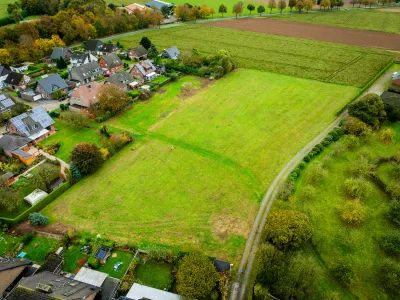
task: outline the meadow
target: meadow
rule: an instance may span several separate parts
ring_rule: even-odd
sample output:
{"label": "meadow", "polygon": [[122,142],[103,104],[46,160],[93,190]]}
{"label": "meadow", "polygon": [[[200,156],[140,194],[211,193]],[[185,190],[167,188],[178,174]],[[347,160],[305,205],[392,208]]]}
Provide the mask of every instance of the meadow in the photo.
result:
{"label": "meadow", "polygon": [[304,78],[339,84],[363,87],[385,66],[395,57],[391,52],[374,49],[358,47],[273,35],[223,28],[210,27],[202,25],[187,25],[118,38],[114,40],[123,44],[126,48],[137,46],[142,36],[146,36],[160,49],[167,48],[175,45],[184,53],[190,53],[194,47],[205,54],[211,54],[221,49],[229,51],[239,67],[279,73]]}
{"label": "meadow", "polygon": [[277,15],[270,18],[274,19],[319,24],[341,27],[352,28],[375,31],[395,33],[400,33],[400,13],[375,10],[370,9],[370,10],[361,9],[359,10],[322,11],[318,13],[305,13],[297,14]]}
{"label": "meadow", "polygon": [[14,0],[0,0],[0,18],[1,18],[9,16],[8,12],[7,11],[8,4],[14,3],[16,1]]}
{"label": "meadow", "polygon": [[79,229],[112,237],[118,240],[139,243],[159,243],[185,249],[202,248],[209,254],[235,261],[239,259],[251,228],[263,194],[274,178],[291,157],[333,120],[337,111],[360,91],[354,87],[331,84],[259,71],[240,69],[207,87],[194,77],[185,77],[167,86],[148,101],[138,104],[131,109],[112,119],[107,124],[137,133],[137,143],[127,147],[109,160],[101,170],[79,182],[44,210],[44,214],[49,215],[54,222],[61,222]]}
{"label": "meadow", "polygon": [[[384,143],[377,135],[369,142],[360,146],[352,151],[339,152],[334,153],[335,144],[328,149],[307,167],[298,181],[295,196],[292,200],[287,202],[279,200],[274,204],[274,209],[295,209],[306,213],[310,219],[314,229],[312,240],[303,250],[308,256],[312,257],[321,268],[322,279],[318,285],[318,292],[313,299],[389,299],[382,288],[377,278],[377,271],[380,265],[386,257],[379,247],[379,239],[382,234],[396,228],[389,220],[387,216],[390,200],[387,195],[371,182],[371,191],[362,202],[366,209],[366,215],[364,223],[360,225],[347,225],[339,219],[340,209],[346,201],[351,201],[346,195],[345,180],[350,177],[350,169],[359,155],[367,155],[372,161],[381,157],[388,157],[398,153],[400,140],[400,126],[389,125],[398,137],[390,144]],[[348,288],[343,287],[335,281],[329,271],[331,267],[342,260],[353,266],[354,279]],[[326,169],[328,173],[327,177],[317,184],[312,197],[307,199],[304,196],[305,187],[310,186],[309,179],[309,172],[313,164],[323,161],[328,158]]]}

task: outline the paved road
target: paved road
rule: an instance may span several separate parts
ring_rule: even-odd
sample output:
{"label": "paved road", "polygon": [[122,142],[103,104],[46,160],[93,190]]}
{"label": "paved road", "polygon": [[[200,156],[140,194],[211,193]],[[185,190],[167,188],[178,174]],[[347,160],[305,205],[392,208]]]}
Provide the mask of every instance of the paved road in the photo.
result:
{"label": "paved road", "polygon": [[[331,130],[338,125],[341,120],[347,116],[347,111],[345,111],[321,133],[296,154],[296,156],[290,161],[288,163],[277,176],[264,197],[257,215],[251,232],[246,244],[246,246],[240,265],[238,272],[232,285],[231,291],[230,300],[245,300],[248,292],[248,285],[254,261],[264,226],[270,210],[276,198],[280,188],[293,169],[301,162],[303,158],[316,144],[320,143]],[[385,72],[365,93],[375,93],[379,95],[386,90],[386,85],[391,79],[391,72]],[[241,273],[241,269],[245,269],[244,279]]]}

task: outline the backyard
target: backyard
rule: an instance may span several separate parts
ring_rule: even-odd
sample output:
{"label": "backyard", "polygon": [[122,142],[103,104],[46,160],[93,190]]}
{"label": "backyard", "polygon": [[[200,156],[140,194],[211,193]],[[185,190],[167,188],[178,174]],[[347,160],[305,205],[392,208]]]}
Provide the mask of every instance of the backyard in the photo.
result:
{"label": "backyard", "polygon": [[[394,58],[393,54],[387,51],[302,39],[233,29],[212,27],[204,25],[187,25],[155,31],[147,32],[145,35],[160,49],[176,46],[185,54],[191,53],[194,48],[205,54],[212,54],[221,49],[228,51],[234,59],[238,67],[262,70],[338,84],[348,85],[362,88],[384,67]],[[143,33],[120,38],[112,41],[122,43],[126,48],[138,45]],[[311,53],[322,53],[317,57]]]}
{"label": "backyard", "polygon": [[3,233],[1,234],[0,235],[0,256],[1,256],[6,252],[12,249],[21,242],[21,238],[19,237],[8,235]]}
{"label": "backyard", "polygon": [[33,239],[22,251],[26,253],[26,258],[27,258],[34,262],[39,263],[43,263],[45,260],[46,256],[49,252],[52,247],[56,244],[57,240],[37,235]]}
{"label": "backyard", "polygon": [[154,262],[150,261],[136,267],[135,274],[135,279],[142,284],[155,288],[163,290],[170,290],[172,284],[173,278],[171,274],[172,269],[171,265],[165,264],[166,263]]}
{"label": "backyard", "polygon": [[[211,255],[235,261],[239,259],[249,233],[262,196],[276,175],[292,156],[332,121],[339,110],[360,91],[354,87],[337,85],[253,70],[241,69],[206,87],[202,86],[194,77],[185,77],[171,84],[148,101],[137,104],[131,109],[109,121],[112,126],[139,133],[140,137],[134,147],[126,148],[112,158],[95,174],[80,181],[44,210],[45,214],[50,216],[53,222],[62,222],[80,229],[112,237],[122,241],[160,243],[187,249],[201,247]],[[139,109],[142,118],[137,118]]]}

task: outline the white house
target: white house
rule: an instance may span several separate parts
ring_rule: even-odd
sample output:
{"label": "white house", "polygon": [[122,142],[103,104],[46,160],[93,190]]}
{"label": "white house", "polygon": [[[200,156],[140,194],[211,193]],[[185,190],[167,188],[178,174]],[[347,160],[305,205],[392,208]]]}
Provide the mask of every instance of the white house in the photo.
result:
{"label": "white house", "polygon": [[87,64],[91,62],[96,62],[98,61],[97,57],[90,53],[80,52],[74,52],[70,57],[70,63],[69,68],[77,67],[82,65]]}

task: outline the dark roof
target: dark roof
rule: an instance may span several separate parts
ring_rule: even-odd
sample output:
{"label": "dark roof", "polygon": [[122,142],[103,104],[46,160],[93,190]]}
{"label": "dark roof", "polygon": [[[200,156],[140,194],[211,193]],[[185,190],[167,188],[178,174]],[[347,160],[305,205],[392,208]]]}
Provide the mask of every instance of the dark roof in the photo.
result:
{"label": "dark roof", "polygon": [[60,177],[58,177],[54,180],[53,180],[48,187],[49,192],[52,192],[53,191],[58,187],[64,182],[62,178]]}
{"label": "dark roof", "polygon": [[13,72],[11,72],[4,81],[7,84],[15,85],[19,85],[24,76],[24,74]]}
{"label": "dark roof", "polygon": [[400,107],[400,95],[399,93],[395,93],[386,91],[385,92],[381,94],[381,98],[384,104],[391,105],[398,107]]}
{"label": "dark roof", "polygon": [[148,52],[141,44],[140,46],[133,48],[129,51],[131,51],[135,52],[138,57],[140,57],[144,56],[148,54]]}
{"label": "dark roof", "polygon": [[69,48],[67,48],[55,47],[50,57],[51,59],[55,60],[61,57],[64,59],[66,58],[66,54],[69,52],[72,53],[72,50]]}
{"label": "dark roof", "polygon": [[0,76],[3,76],[11,73],[11,70],[7,67],[3,67],[5,66],[0,65]]}
{"label": "dark roof", "polygon": [[46,271],[54,273],[57,269],[59,269],[62,264],[64,261],[64,259],[60,256],[53,254],[52,254],[48,256],[43,264],[40,268],[38,272],[44,272]]}
{"label": "dark roof", "polygon": [[112,53],[102,56],[102,58],[107,64],[110,68],[113,68],[119,66],[123,64],[119,57],[115,54]]}
{"label": "dark roof", "polygon": [[7,134],[0,137],[0,148],[1,148],[8,151],[13,151],[22,147],[31,142],[31,138],[23,137],[17,135]]}
{"label": "dark roof", "polygon": [[103,42],[99,40],[88,40],[86,43],[85,50],[92,51],[99,51],[100,48],[103,44]]}
{"label": "dark roof", "polygon": [[161,7],[165,5],[169,7],[170,8],[172,8],[174,5],[170,3],[165,2],[157,0],[152,0],[154,1],[147,2],[145,5],[145,6],[150,7],[154,7],[160,10],[161,10]]}
{"label": "dark roof", "polygon": [[112,44],[104,44],[99,48],[101,49],[98,51],[110,53],[117,51],[115,50],[118,50],[118,47]]}
{"label": "dark roof", "polygon": [[101,293],[101,299],[104,300],[114,299],[114,298],[119,287],[121,282],[120,280],[115,278],[109,277],[107,277],[101,286],[101,290],[100,295]]}
{"label": "dark roof", "polygon": [[113,83],[119,86],[127,85],[128,84],[134,81],[134,80],[133,76],[129,73],[125,71],[121,71],[114,74],[107,78],[106,82]]}
{"label": "dark roof", "polygon": [[100,69],[100,65],[96,62],[94,61],[89,63],[70,69],[70,79],[75,80],[82,81],[91,77],[99,74],[104,72]]}
{"label": "dark roof", "polygon": [[215,267],[218,272],[225,272],[230,271],[231,267],[231,263],[223,261],[222,261],[215,259],[213,262],[213,263]]}
{"label": "dark roof", "polygon": [[[26,278],[24,278],[20,281],[19,286],[6,298],[13,300],[24,300],[71,299],[85,299],[94,293],[98,293],[100,289],[94,286],[71,279],[49,272],[42,272]],[[39,285],[45,288],[49,288],[48,292],[45,292],[39,289]]]}
{"label": "dark roof", "polygon": [[46,93],[50,95],[54,93],[56,91],[62,89],[68,88],[68,86],[64,79],[63,80],[59,74],[53,74],[49,76],[38,81],[38,85],[40,85]]}
{"label": "dark roof", "polygon": [[13,177],[15,175],[11,172],[8,172],[6,173],[1,176],[0,177],[0,181],[5,181]]}
{"label": "dark roof", "polygon": [[167,58],[176,59],[179,57],[180,53],[179,49],[175,46],[172,47],[167,49],[164,49],[162,56],[163,57]]}
{"label": "dark roof", "polygon": [[12,269],[17,268],[21,266],[26,266],[31,264],[31,261],[27,259],[22,259],[12,258],[10,259],[0,259],[0,272]]}

